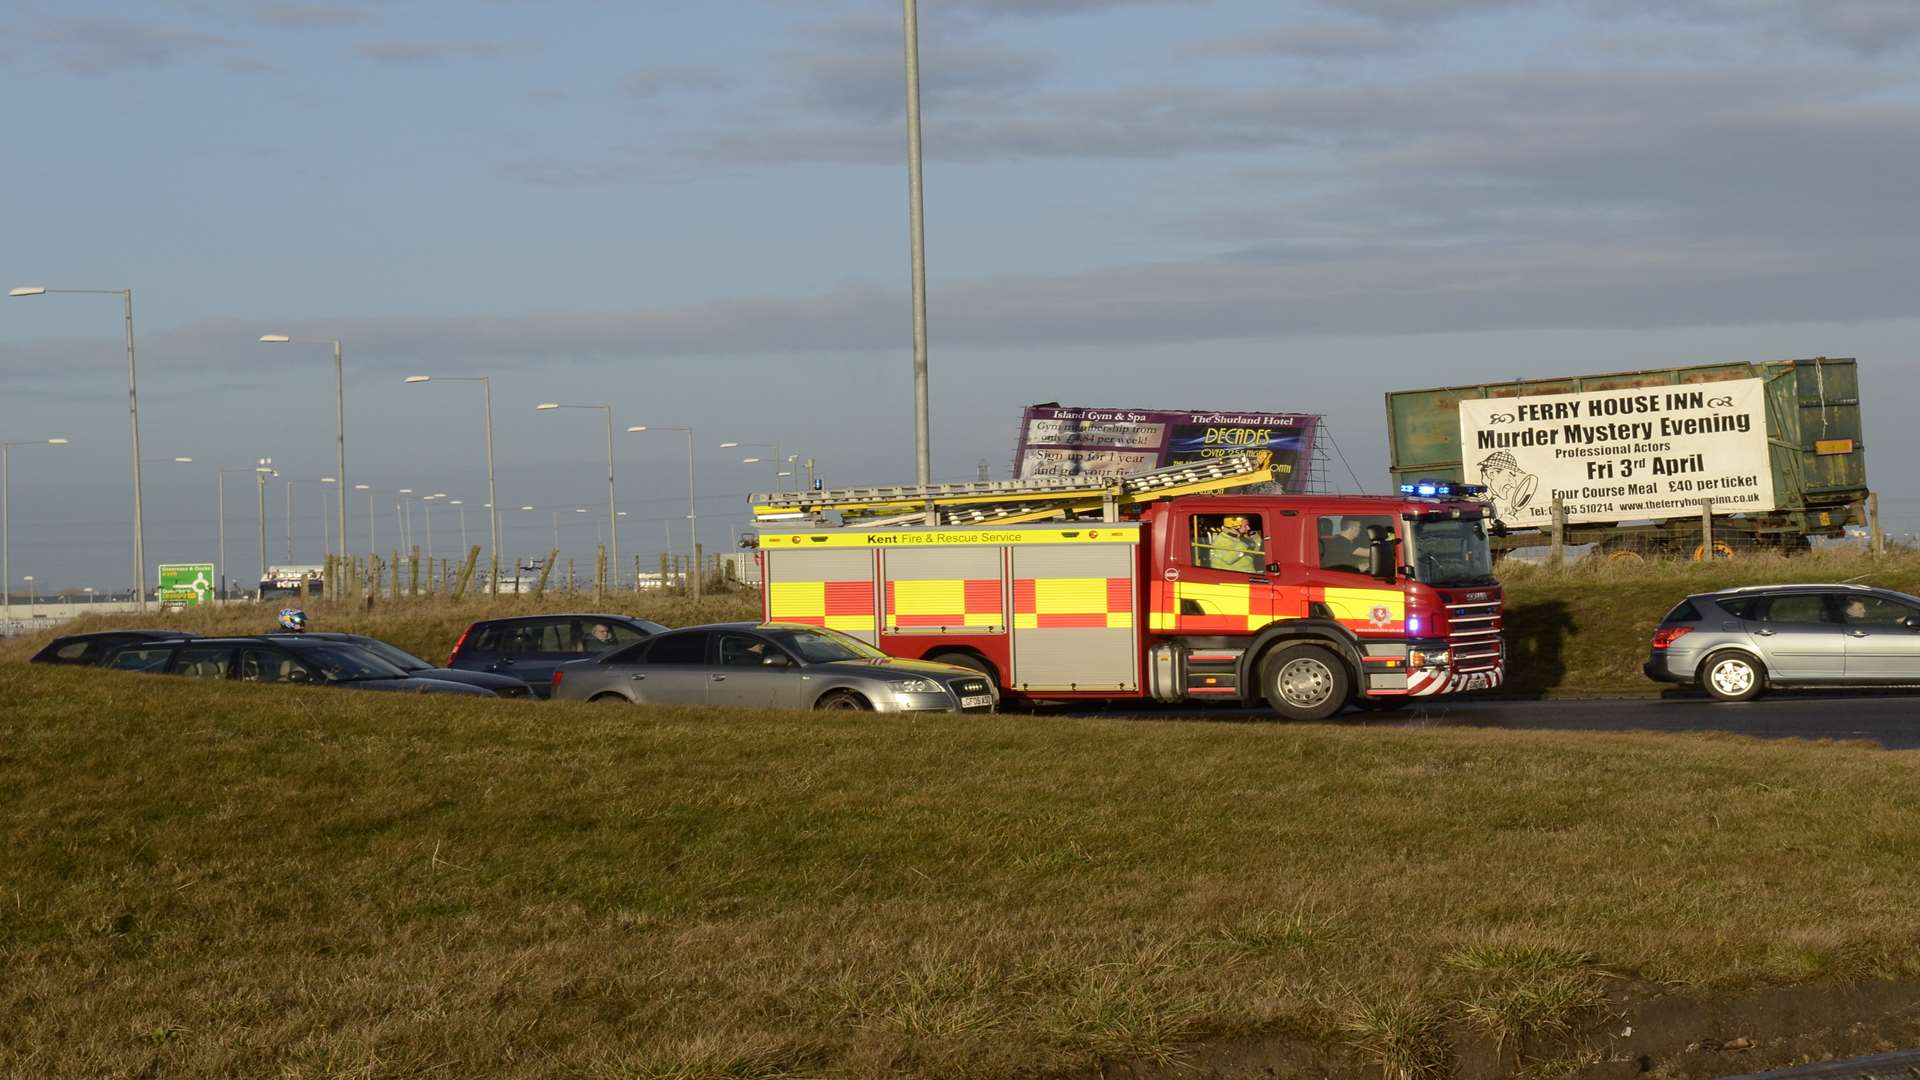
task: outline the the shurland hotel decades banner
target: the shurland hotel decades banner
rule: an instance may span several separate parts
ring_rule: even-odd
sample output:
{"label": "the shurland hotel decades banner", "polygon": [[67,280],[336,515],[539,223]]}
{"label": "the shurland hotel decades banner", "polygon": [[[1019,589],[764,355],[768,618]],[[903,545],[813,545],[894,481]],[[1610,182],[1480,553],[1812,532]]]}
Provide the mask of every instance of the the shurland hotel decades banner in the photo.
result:
{"label": "the shurland hotel decades banner", "polygon": [[1162,467],[1252,450],[1267,450],[1273,455],[1278,481],[1275,490],[1305,492],[1319,416],[1306,414],[1111,409],[1038,405],[1025,409],[1015,464],[1015,478],[1122,477]]}
{"label": "the shurland hotel decades banner", "polygon": [[1698,513],[1702,500],[1712,499],[1716,514],[1774,510],[1762,379],[1723,382],[1493,399],[1464,399],[1459,402],[1462,460],[1466,481],[1487,485],[1499,519],[1514,527],[1550,526],[1554,497],[1564,499],[1568,522],[1643,521]]}

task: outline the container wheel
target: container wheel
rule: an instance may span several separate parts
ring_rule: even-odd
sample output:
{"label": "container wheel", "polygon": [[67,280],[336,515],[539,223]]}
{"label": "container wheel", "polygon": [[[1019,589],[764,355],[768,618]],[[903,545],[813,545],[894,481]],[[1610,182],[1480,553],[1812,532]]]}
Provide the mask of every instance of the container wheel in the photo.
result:
{"label": "container wheel", "polygon": [[1316,721],[1331,717],[1347,704],[1351,695],[1351,678],[1344,661],[1329,648],[1309,644],[1276,648],[1265,657],[1261,666],[1261,683],[1263,695],[1272,709],[1288,720]]}
{"label": "container wheel", "polygon": [[[1730,542],[1716,537],[1713,541],[1711,559],[1731,559],[1735,557],[1736,550]],[[1694,545],[1691,555],[1692,561],[1705,561],[1708,557],[1705,543]]]}

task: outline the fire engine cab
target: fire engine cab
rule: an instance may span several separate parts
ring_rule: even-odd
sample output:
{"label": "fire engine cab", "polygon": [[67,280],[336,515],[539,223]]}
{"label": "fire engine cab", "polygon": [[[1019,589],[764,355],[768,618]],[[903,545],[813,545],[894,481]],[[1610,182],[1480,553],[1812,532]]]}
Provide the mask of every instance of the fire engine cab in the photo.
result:
{"label": "fire engine cab", "polygon": [[[1416,698],[1496,687],[1503,681],[1502,593],[1493,575],[1488,534],[1493,515],[1475,490],[1440,484],[1407,485],[1399,497],[1236,494],[1231,490],[1271,478],[1266,455],[1257,452],[1115,480],[997,482],[755,496],[766,620],[837,628],[896,656],[962,663],[995,678],[1005,696],[1041,699],[1263,700],[1284,718],[1322,720],[1348,705],[1389,709]],[[830,508],[847,517],[841,525],[822,522]]]}

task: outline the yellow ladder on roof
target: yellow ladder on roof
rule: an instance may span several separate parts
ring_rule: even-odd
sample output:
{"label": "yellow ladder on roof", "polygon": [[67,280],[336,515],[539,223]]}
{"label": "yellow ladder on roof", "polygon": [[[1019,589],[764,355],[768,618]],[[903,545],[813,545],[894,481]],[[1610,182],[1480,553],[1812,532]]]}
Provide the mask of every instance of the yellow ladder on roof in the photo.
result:
{"label": "yellow ladder on roof", "polygon": [[868,528],[927,523],[930,510],[940,525],[956,526],[1013,524],[1098,512],[1107,512],[1164,499],[1233,489],[1273,481],[1272,455],[1266,451],[1249,451],[1206,460],[1183,463],[1127,477],[1083,477],[925,485],[878,486],[783,493],[757,493],[751,496],[753,514],[758,522],[817,520],[826,513],[840,513],[845,524]]}

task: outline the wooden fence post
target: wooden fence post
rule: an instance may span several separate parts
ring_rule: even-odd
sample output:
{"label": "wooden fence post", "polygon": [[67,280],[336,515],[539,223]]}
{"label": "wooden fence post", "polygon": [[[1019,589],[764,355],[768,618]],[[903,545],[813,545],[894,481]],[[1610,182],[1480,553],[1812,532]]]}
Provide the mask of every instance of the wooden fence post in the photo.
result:
{"label": "wooden fence post", "polygon": [[1885,552],[1885,535],[1883,531],[1880,518],[1877,491],[1868,495],[1868,514],[1870,527],[1871,545],[1871,552],[1876,557],[1883,556]]}
{"label": "wooden fence post", "polygon": [[462,599],[470,585],[471,579],[476,567],[480,549],[479,545],[472,545],[469,550],[454,588],[453,597],[456,601]]}
{"label": "wooden fence post", "polygon": [[401,595],[400,569],[401,565],[401,554],[398,548],[392,552],[390,591],[391,598],[397,600]]}
{"label": "wooden fence post", "polygon": [[1713,523],[1713,500],[1704,498],[1700,501],[1701,515],[1701,532],[1702,536],[1701,561],[1712,561],[1716,556]]}
{"label": "wooden fence post", "polygon": [[1549,564],[1556,567],[1562,565],[1564,558],[1566,515],[1566,509],[1563,497],[1556,495],[1552,501],[1550,509],[1550,541]]}
{"label": "wooden fence post", "polygon": [[601,544],[596,550],[595,586],[594,591],[596,604],[602,602],[607,591],[608,579],[608,558],[606,546]]}
{"label": "wooden fence post", "polygon": [[534,594],[536,599],[542,597],[552,569],[558,558],[558,548],[551,550],[542,566],[540,575],[535,585]]}

